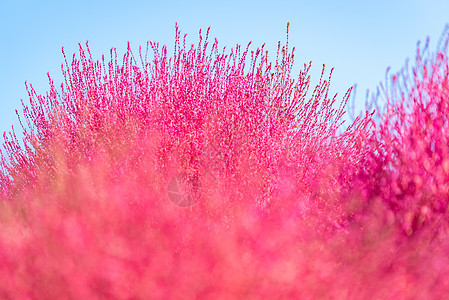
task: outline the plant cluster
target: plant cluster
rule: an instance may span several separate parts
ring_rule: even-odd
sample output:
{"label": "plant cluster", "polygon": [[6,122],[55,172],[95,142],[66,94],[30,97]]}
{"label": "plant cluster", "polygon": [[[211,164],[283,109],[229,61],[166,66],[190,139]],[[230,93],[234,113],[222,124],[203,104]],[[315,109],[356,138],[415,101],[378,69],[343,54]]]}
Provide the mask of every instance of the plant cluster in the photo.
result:
{"label": "plant cluster", "polygon": [[[367,112],[346,126],[342,119],[352,88],[337,103],[337,96],[328,95],[332,71],[327,76],[324,65],[318,85],[310,92],[310,64],[305,64],[295,80],[292,75],[295,56],[288,43],[284,46],[279,43],[275,62],[270,62],[263,46],[253,51],[238,45],[229,51],[219,49],[217,40],[209,47],[208,30],[204,38],[200,30],[199,44],[188,48],[177,27],[174,55],[169,57],[166,47],[149,41],[145,54],[140,48],[137,58],[129,46],[120,64],[115,48],[111,50],[109,59],[93,60],[87,43],[69,62],[66,56],[62,69],[65,80],[59,92],[50,77],[50,90],[44,97],[27,84],[30,100],[20,117],[24,138],[20,143],[13,131],[4,137],[0,174],[0,297],[7,299],[78,298],[82,299],[253,298],[337,299],[400,298],[441,299],[449,290],[447,252],[447,223],[449,162],[447,140],[449,87],[448,32],[444,32],[441,45],[435,54],[419,49],[411,75],[408,68],[392,77],[392,87],[384,89],[385,109]],[[153,59],[148,59],[148,49],[153,49]]]}

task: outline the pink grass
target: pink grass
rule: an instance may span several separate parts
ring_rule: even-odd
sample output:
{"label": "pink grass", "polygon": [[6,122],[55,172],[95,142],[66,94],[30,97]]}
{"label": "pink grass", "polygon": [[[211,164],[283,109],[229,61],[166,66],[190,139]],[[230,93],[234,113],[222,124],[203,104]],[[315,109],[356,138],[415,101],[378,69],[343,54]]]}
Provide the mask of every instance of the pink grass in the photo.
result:
{"label": "pink grass", "polygon": [[449,292],[446,232],[448,159],[446,154],[448,81],[447,47],[443,46],[437,54],[419,53],[412,77],[394,75],[384,112],[374,121],[372,111],[345,127],[341,123],[351,88],[338,104],[329,94],[330,75],[324,69],[318,86],[310,93],[309,63],[293,82],[294,50],[280,44],[276,61],[270,63],[262,47],[254,51],[237,46],[229,51],[219,50],[217,40],[208,48],[208,32],[195,47],[181,46],[181,37],[177,28],[175,54],[169,59],[166,47],[149,44],[155,55],[151,62],[141,50],[137,58],[129,48],[120,64],[113,49],[109,58],[94,62],[87,45],[63,65],[64,83],[58,92],[50,78],[50,92],[40,97],[29,84],[30,104],[24,106],[22,117],[24,139],[22,147],[13,133],[6,135],[0,173],[2,198],[0,202],[0,297],[7,299],[172,299],[185,298],[240,299],[244,298],[343,299],[440,299]]}

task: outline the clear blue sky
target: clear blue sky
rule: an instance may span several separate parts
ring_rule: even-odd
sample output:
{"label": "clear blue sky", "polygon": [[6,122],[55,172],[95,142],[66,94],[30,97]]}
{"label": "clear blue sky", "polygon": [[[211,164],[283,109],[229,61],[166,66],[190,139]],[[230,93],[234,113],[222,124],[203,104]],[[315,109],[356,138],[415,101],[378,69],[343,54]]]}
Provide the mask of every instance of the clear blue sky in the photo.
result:
{"label": "clear blue sky", "polygon": [[84,43],[88,40],[95,59],[115,46],[122,55],[129,40],[134,50],[152,40],[173,47],[175,21],[179,24],[181,31],[188,34],[188,42],[196,43],[199,29],[211,27],[211,37],[218,39],[221,46],[233,47],[236,43],[245,45],[252,40],[254,48],[265,43],[273,58],[278,40],[285,41],[286,22],[291,22],[290,42],[296,49],[296,61],[299,68],[304,63],[313,60],[312,75],[317,80],[323,62],[329,67],[335,67],[332,92],[338,92],[342,96],[351,85],[358,83],[357,103],[359,108],[363,108],[366,89],[374,90],[378,84],[385,76],[385,70],[390,65],[394,71],[400,69],[407,57],[414,58],[417,41],[430,36],[434,46],[445,24],[449,22],[449,0],[426,0],[420,1],[409,0],[345,1],[288,1],[284,0],[270,1],[257,0],[251,1],[117,1],[113,0],[101,1],[28,1],[0,0],[0,132],[9,131],[12,124],[18,124],[14,111],[21,108],[20,99],[28,100],[24,84],[25,80],[33,84],[39,93],[45,93],[48,89],[47,71],[51,74],[58,86],[62,79],[60,68],[63,59],[60,47],[65,46],[66,53],[70,55],[76,52],[78,42]]}

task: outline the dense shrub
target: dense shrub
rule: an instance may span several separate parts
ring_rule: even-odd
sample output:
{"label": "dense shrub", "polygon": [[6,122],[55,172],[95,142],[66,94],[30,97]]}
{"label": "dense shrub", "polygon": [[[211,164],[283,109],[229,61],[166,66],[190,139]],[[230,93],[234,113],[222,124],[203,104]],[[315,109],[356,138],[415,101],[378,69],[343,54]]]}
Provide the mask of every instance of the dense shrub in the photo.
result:
{"label": "dense shrub", "polygon": [[391,86],[383,86],[383,98],[386,102],[385,108],[374,131],[374,143],[378,146],[375,153],[374,172],[376,178],[371,197],[380,197],[387,203],[395,213],[406,234],[410,235],[425,225],[430,226],[436,234],[441,231],[446,231],[447,225],[447,213],[449,202],[449,172],[448,139],[449,119],[448,114],[449,96],[448,27],[441,39],[436,53],[431,53],[428,48],[428,40],[423,50],[418,46],[415,65],[411,69],[406,67],[400,72],[391,77]]}
{"label": "dense shrub", "polygon": [[448,74],[447,49],[444,45],[436,55],[419,53],[412,80],[395,74],[384,112],[374,122],[373,111],[343,127],[342,119],[351,88],[339,103],[328,94],[332,70],[327,80],[324,66],[318,86],[309,94],[311,64],[305,65],[293,81],[294,49],[279,44],[276,62],[269,62],[263,46],[254,51],[237,46],[229,52],[219,50],[217,40],[208,48],[208,32],[197,46],[186,47],[177,28],[175,54],[169,59],[166,48],[152,42],[147,45],[155,53],[151,62],[141,50],[137,59],[129,47],[120,64],[113,48],[109,60],[94,61],[87,45],[63,65],[64,83],[58,92],[50,78],[50,92],[41,97],[29,85],[30,105],[24,105],[22,117],[24,139],[21,145],[13,132],[5,138],[0,174],[2,196],[0,212],[0,295],[4,298],[36,299],[63,298],[97,299],[240,298],[356,299],[375,298],[442,298],[449,290],[445,231],[447,162],[445,146]]}

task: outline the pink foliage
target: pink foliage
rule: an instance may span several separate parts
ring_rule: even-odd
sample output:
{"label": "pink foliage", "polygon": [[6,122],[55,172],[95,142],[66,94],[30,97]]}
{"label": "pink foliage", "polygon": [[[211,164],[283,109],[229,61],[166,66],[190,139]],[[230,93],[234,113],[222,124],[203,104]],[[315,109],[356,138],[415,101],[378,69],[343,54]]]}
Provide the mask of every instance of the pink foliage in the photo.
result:
{"label": "pink foliage", "polygon": [[254,52],[237,46],[228,52],[219,50],[217,40],[208,48],[208,31],[197,46],[182,46],[178,28],[174,55],[170,59],[165,48],[153,43],[147,45],[155,54],[151,61],[139,50],[138,61],[129,47],[120,64],[115,49],[111,50],[109,60],[93,61],[88,45],[62,67],[65,80],[59,93],[50,78],[50,92],[42,97],[29,85],[30,105],[24,105],[24,138],[21,146],[13,131],[5,137],[0,176],[0,282],[0,297],[7,299],[156,299],[187,298],[238,299],[244,298],[343,299],[439,299],[449,292],[446,231],[448,162],[446,144],[448,77],[447,48],[424,60],[419,54],[412,81],[401,75],[393,76],[393,89],[379,121],[373,121],[371,111],[344,128],[342,119],[351,88],[337,106],[336,97],[329,97],[330,74],[326,81],[324,65],[318,86],[309,94],[311,64],[305,64],[297,79],[293,81],[294,49],[279,44],[276,62],[270,63],[263,46]]}
{"label": "pink foliage", "polygon": [[449,65],[448,56],[449,26],[440,40],[437,54],[430,53],[427,46],[429,41],[423,50],[418,47],[415,66],[411,70],[404,68],[399,74],[392,76],[392,87],[383,87],[387,104],[379,122],[374,132],[374,142],[377,146],[374,163],[376,179],[372,196],[382,198],[394,211],[400,224],[407,235],[411,235],[425,225],[431,226],[435,234],[447,230],[447,217],[449,201],[449,155],[448,151],[449,135]]}

